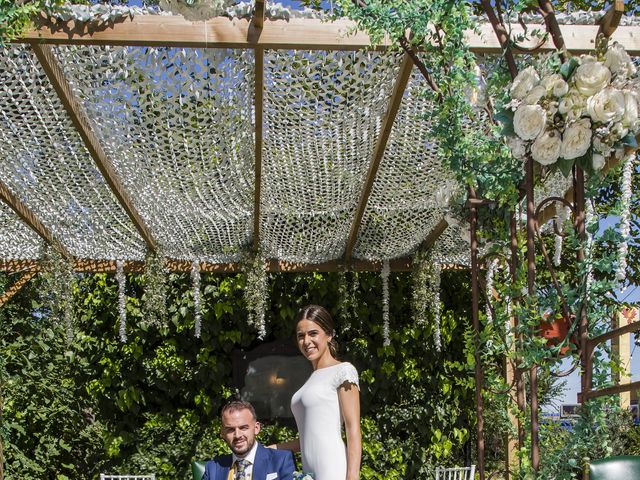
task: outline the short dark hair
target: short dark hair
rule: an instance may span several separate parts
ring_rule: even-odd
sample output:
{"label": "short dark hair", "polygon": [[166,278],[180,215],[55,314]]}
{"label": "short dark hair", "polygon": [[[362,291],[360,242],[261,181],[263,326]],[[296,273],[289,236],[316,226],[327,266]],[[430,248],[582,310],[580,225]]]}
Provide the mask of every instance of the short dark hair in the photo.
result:
{"label": "short dark hair", "polygon": [[250,411],[252,415],[253,419],[257,421],[257,416],[254,408],[252,404],[246,401],[240,399],[236,399],[228,402],[223,407],[221,411],[221,417],[223,417],[225,413],[229,412],[231,413],[236,411],[240,411],[246,409]]}

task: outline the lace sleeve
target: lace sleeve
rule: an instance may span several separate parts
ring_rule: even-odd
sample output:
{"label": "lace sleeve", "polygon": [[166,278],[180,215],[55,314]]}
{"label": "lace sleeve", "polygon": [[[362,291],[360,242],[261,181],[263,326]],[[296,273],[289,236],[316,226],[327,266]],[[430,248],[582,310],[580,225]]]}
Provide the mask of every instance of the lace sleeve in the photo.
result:
{"label": "lace sleeve", "polygon": [[355,385],[359,390],[359,380],[358,373],[354,366],[347,362],[343,362],[339,367],[333,380],[334,388],[337,389],[345,383],[350,383]]}

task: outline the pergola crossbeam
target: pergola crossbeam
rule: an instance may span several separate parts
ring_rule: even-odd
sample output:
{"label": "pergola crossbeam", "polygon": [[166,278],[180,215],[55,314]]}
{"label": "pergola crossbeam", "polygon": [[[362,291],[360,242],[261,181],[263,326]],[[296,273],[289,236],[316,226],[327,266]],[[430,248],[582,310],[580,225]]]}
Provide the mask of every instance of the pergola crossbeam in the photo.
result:
{"label": "pergola crossbeam", "polygon": [[[179,16],[140,15],[106,24],[62,22],[54,24],[49,22],[37,29],[28,32],[16,41],[30,43],[130,46],[155,46],[193,48],[254,48],[258,46],[268,49],[335,50],[356,50],[373,47],[367,33],[355,31],[356,24],[348,19],[328,22],[317,19],[264,20],[263,27],[258,29],[256,19],[231,19],[224,17],[217,17],[205,22],[190,22]],[[579,54],[594,51],[596,35],[600,27],[592,25],[559,25],[568,52]],[[480,54],[500,54],[502,49],[489,23],[480,25],[477,31],[466,32],[466,41],[472,52]],[[640,38],[637,34],[637,26],[620,26],[613,34],[611,39],[622,44],[630,55],[640,55]],[[550,39],[540,46],[539,52],[547,52],[556,50]],[[524,33],[525,29],[519,25],[512,25],[512,36]],[[391,43],[387,38],[375,47],[385,49]],[[542,29],[540,25],[525,25],[528,32]],[[522,44],[527,48],[538,42],[534,38],[532,45]]]}
{"label": "pergola crossbeam", "polygon": [[379,136],[376,143],[365,181],[363,186],[354,218],[350,230],[345,251],[344,259],[346,263],[350,262],[355,244],[362,220],[384,152],[399,109],[402,102],[403,96],[410,78],[413,65],[413,62],[408,54],[405,54],[403,58],[399,73],[395,83]]}
{"label": "pergola crossbeam", "polygon": [[61,254],[68,258],[73,258],[67,249],[39,219],[31,210],[28,206],[24,203],[9,189],[5,183],[0,180],[0,199],[6,203],[27,225],[45,241],[56,248]]}
{"label": "pergola crossbeam", "polygon": [[4,306],[7,302],[25,286],[37,273],[37,269],[34,269],[26,272],[7,289],[0,297],[0,307]]}
{"label": "pergola crossbeam", "polygon": [[[292,273],[299,272],[332,272],[339,271],[342,264],[339,260],[330,261],[314,264],[299,262],[291,262],[275,259],[266,260],[267,271]],[[90,273],[115,273],[117,269],[116,261],[108,260],[77,259],[74,264],[75,271]],[[242,273],[242,264],[236,262],[222,263],[216,263],[200,262],[200,271],[210,273]],[[0,260],[0,271],[13,272],[37,268],[38,264],[37,260]],[[382,262],[355,259],[350,266],[350,271],[367,272],[379,272],[382,268]],[[187,260],[168,259],[165,266],[168,271],[179,273],[190,273],[192,268],[192,262]],[[391,271],[400,272],[407,272],[412,270],[412,258],[406,257],[389,261]],[[144,272],[144,261],[125,261],[124,270],[130,272]],[[443,264],[442,268],[452,270],[469,268],[463,265],[451,264]]]}
{"label": "pergola crossbeam", "polygon": [[156,242],[147,226],[138,212],[121,182],[97,137],[91,128],[90,123],[64,75],[63,71],[53,53],[51,46],[33,42],[32,47],[37,57],[71,119],[73,124],[81,137],[87,149],[113,193],[127,214],[146,243],[149,249],[155,250],[157,246]]}

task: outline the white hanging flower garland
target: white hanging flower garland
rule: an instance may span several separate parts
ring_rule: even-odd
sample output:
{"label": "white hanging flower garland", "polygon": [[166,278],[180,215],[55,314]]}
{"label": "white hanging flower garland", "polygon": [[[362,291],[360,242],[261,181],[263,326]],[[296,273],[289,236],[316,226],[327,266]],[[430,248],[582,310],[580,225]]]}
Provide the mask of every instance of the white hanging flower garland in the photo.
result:
{"label": "white hanging flower garland", "polygon": [[193,292],[194,304],[194,314],[195,324],[194,333],[196,338],[201,338],[201,306],[200,299],[201,301],[200,284],[201,277],[200,270],[200,262],[197,260],[193,260],[191,270],[191,276]]}
{"label": "white hanging flower garland", "polygon": [[388,283],[390,271],[389,261],[385,259],[382,266],[381,273],[383,293],[382,299],[383,321],[383,345],[386,346],[390,345],[389,322],[389,285]]}
{"label": "white hanging flower garland", "polygon": [[127,343],[126,324],[126,299],[125,294],[126,278],[124,272],[124,260],[116,260],[116,278],[118,285],[118,303],[119,319],[120,323],[119,328],[119,338],[122,343]]}
{"label": "white hanging flower garland", "polygon": [[556,203],[556,217],[555,221],[556,225],[556,228],[559,233],[555,234],[554,254],[553,261],[553,266],[559,266],[561,262],[562,249],[563,243],[563,235],[565,223],[568,218],[569,218],[570,210],[566,205],[560,205]]}
{"label": "white hanging flower garland", "polygon": [[593,235],[589,231],[589,227],[594,221],[595,216],[592,202],[588,200],[585,207],[586,244],[585,255],[589,263],[586,281],[586,298],[589,299],[591,287],[594,281],[593,274],[592,258],[593,248]]}
{"label": "white hanging flower garland", "polygon": [[626,277],[628,246],[628,242],[630,231],[630,208],[632,191],[631,190],[631,184],[635,153],[626,158],[623,168],[621,191],[621,211],[620,232],[622,239],[618,245],[618,263],[616,271],[616,279],[621,283],[625,282]]}
{"label": "white hanging flower garland", "polygon": [[434,263],[433,267],[432,284],[431,289],[433,294],[432,299],[432,306],[434,314],[434,342],[437,352],[441,351],[441,312],[440,294],[441,276],[441,265],[438,263]]}

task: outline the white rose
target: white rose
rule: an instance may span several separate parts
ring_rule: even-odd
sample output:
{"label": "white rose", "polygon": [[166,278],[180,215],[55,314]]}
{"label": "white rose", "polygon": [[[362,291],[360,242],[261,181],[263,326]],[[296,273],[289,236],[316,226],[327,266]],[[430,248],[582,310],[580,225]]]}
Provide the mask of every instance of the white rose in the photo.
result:
{"label": "white rose", "polygon": [[638,127],[638,102],[636,98],[632,93],[628,92],[624,92],[625,104],[625,110],[623,115],[622,120],[623,125],[635,132]]}
{"label": "white rose", "polygon": [[565,159],[573,159],[578,158],[586,154],[591,144],[592,130],[590,120],[585,118],[571,124],[564,132],[560,152],[560,156]]}
{"label": "white rose", "polygon": [[614,125],[611,129],[611,133],[613,134],[616,139],[620,139],[626,136],[629,131],[630,130],[626,127],[620,122],[615,124]]}
{"label": "white rose", "polygon": [[572,89],[560,100],[558,109],[562,115],[566,115],[570,120],[578,118],[582,115],[586,104],[586,100],[576,89]]}
{"label": "white rose", "polygon": [[604,155],[609,155],[613,150],[612,146],[607,143],[600,137],[597,136],[593,138],[593,142],[592,142],[594,150]]}
{"label": "white rose", "polygon": [[543,131],[546,121],[546,116],[545,111],[540,105],[521,105],[516,111],[514,117],[514,132],[523,140],[533,140]]}
{"label": "white rose", "polygon": [[534,160],[543,165],[550,165],[556,162],[559,159],[562,140],[559,132],[555,130],[551,131],[545,132],[537,138],[532,145],[531,149],[531,153]]}
{"label": "white rose", "polygon": [[569,88],[567,82],[565,82],[562,76],[558,74],[553,74],[541,80],[540,84],[545,88],[547,94],[552,94],[557,97],[562,96],[566,94]]}
{"label": "white rose", "polygon": [[539,82],[539,78],[538,74],[533,67],[527,67],[527,68],[519,72],[514,80],[510,89],[510,94],[512,98],[523,99]]}
{"label": "white rose", "polygon": [[591,62],[583,63],[575,69],[574,78],[577,89],[582,95],[587,96],[593,95],[600,91],[608,85],[611,79],[611,71],[600,62],[592,61]]}
{"label": "white rose", "polygon": [[592,165],[594,169],[594,170],[598,171],[600,170],[604,167],[605,163],[605,157],[602,155],[598,153],[594,153],[593,156],[592,161]]}
{"label": "white rose", "polygon": [[630,77],[636,73],[636,68],[627,52],[625,50],[623,46],[616,42],[610,45],[605,55],[604,65],[610,69],[612,73]]}
{"label": "white rose", "polygon": [[524,103],[530,105],[534,105],[538,103],[542,97],[544,97],[547,93],[546,89],[543,86],[539,85],[532,89],[528,95],[524,98]]}
{"label": "white rose", "polygon": [[607,88],[588,98],[587,103],[587,112],[593,121],[603,123],[607,123],[621,120],[625,110],[625,96],[621,91],[611,88]]}
{"label": "white rose", "polygon": [[525,142],[516,136],[514,137],[510,136],[506,138],[506,142],[514,158],[519,159],[523,159],[526,154],[526,146]]}

